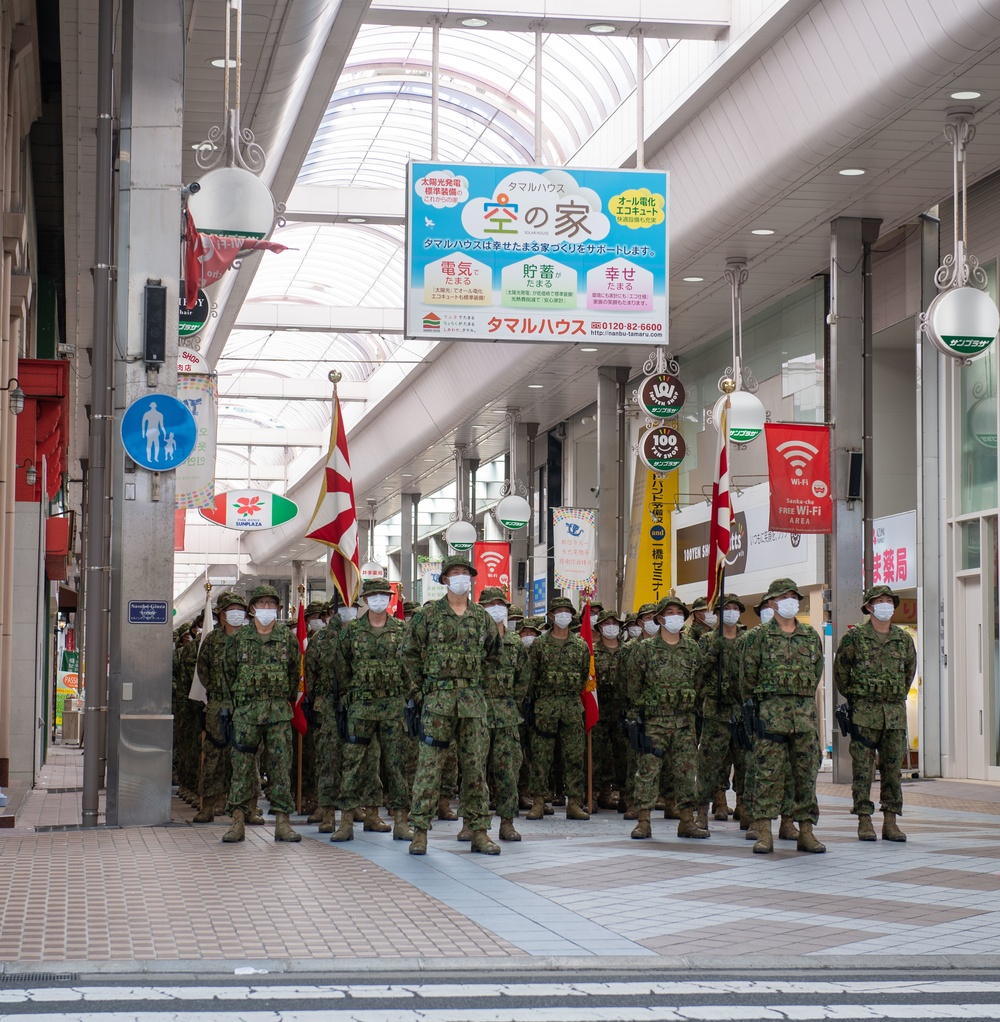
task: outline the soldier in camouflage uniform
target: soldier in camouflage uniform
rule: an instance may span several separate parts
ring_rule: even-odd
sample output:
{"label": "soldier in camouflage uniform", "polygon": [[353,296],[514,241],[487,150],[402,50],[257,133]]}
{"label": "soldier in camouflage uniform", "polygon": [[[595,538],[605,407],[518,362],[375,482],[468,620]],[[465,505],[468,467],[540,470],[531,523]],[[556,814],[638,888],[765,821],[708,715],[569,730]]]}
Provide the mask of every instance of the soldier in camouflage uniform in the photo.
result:
{"label": "soldier in camouflage uniform", "polygon": [[795,620],[802,597],[791,578],[774,579],[764,599],[773,603],[776,617],[750,634],[744,647],[742,691],[757,700],[760,725],[754,751],[757,781],[753,797],[755,821],[753,827],[758,836],[752,851],[763,855],[774,850],[770,822],[778,816],[785,791],[786,764],[791,773],[791,816],[798,825],[797,849],[818,854],[827,850],[812,833],[819,813],[815,786],[821,759],[815,692],[824,670],[823,644],[815,630]]}
{"label": "soldier in camouflage uniform", "polygon": [[305,656],[304,665],[307,689],[315,722],[312,730],[316,759],[317,809],[306,822],[319,824],[319,833],[332,833],[335,828],[335,803],[340,793],[342,769],[342,744],[337,733],[336,712],[339,701],[339,694],[334,658],[336,640],[343,625],[338,614],[330,612],[326,626],[311,634]]}
{"label": "soldier in camouflage uniform", "polygon": [[[634,615],[634,628],[639,634],[632,634],[622,651],[619,664],[620,682],[626,705],[626,711],[630,711],[627,683],[628,665],[632,657],[645,641],[659,633],[661,627],[656,619],[656,603],[647,603],[641,605]],[[639,817],[635,799],[635,778],[638,767],[638,754],[626,740],[626,775],[624,793],[624,820],[635,820]],[[619,804],[619,812],[623,808]]]}
{"label": "soldier in camouflage uniform", "polygon": [[623,621],[614,610],[604,610],[598,616],[594,644],[594,664],[600,711],[600,719],[591,730],[594,761],[595,785],[598,791],[597,807],[616,811],[626,778],[628,744],[620,725],[621,718],[627,707],[619,670],[624,647],[620,641]]}
{"label": "soldier in camouflage uniform", "polygon": [[[531,733],[526,721],[522,720],[519,729],[520,741],[522,752],[522,762],[518,779],[519,809],[530,810],[534,804],[530,794],[531,772]],[[528,616],[522,619],[516,633],[526,652],[545,629],[546,621],[544,617],[540,616]],[[522,697],[521,707],[524,707],[525,692]]]}
{"label": "soldier in camouflage uniform", "polygon": [[244,822],[258,791],[256,752],[263,745],[266,755],[271,807],[275,815],[274,841],[298,842],[302,837],[289,826],[289,815],[294,809],[290,783],[292,758],[292,702],[297,696],[299,680],[299,648],[295,634],[284,624],[276,623],[279,600],[277,590],[262,584],[252,589],[248,607],[252,619],[228,638],[223,658],[224,683],[233,706],[232,782],[227,809],[234,822],[222,839],[227,843],[245,840]]}
{"label": "soldier in camouflage uniform", "polygon": [[472,852],[498,855],[502,849],[487,837],[490,820],[489,799],[484,767],[489,743],[486,721],[488,710],[483,687],[485,669],[497,666],[500,644],[498,629],[484,609],[469,599],[475,569],[464,557],[456,555],[444,560],[439,580],[450,590],[445,596],[420,608],[407,631],[401,651],[415,697],[422,700],[420,744],[412,800],[413,839],[409,847],[410,854],[426,854],[427,834],[440,794],[443,752],[454,742],[461,774],[461,803],[472,833]]}
{"label": "soldier in camouflage uniform", "polygon": [[[331,842],[353,841],[354,812],[378,786],[379,757],[373,752],[375,737],[384,754],[389,808],[394,818],[393,838],[397,840],[410,840],[413,835],[407,822],[411,795],[407,771],[412,741],[406,730],[403,716],[409,685],[399,653],[406,627],[403,622],[386,614],[394,590],[385,579],[371,579],[364,582],[362,593],[369,611],[343,627],[335,645],[334,659],[342,697],[348,708],[348,736],[343,749],[343,791],[336,807],[342,810],[340,827],[331,835]],[[390,828],[377,817],[377,805],[369,804],[364,830],[386,831]]]}
{"label": "soldier in camouflage uniform", "polygon": [[198,706],[188,697],[196,664],[198,644],[190,623],[186,623],[177,630],[173,656],[172,699],[173,725],[173,766],[175,780],[178,786],[178,797],[193,804],[196,799],[199,734],[197,711]]}
{"label": "soldier in camouflage uniform", "polygon": [[549,603],[548,613],[551,629],[536,639],[528,651],[527,662],[528,694],[533,703],[534,723],[531,737],[532,765],[530,784],[533,805],[526,818],[530,820],[542,819],[545,811],[545,799],[557,737],[560,745],[567,798],[566,815],[567,820],[588,820],[590,815],[583,807],[585,792],[585,735],[583,709],[580,696],[589,677],[590,651],[585,641],[569,632],[574,615],[572,602],[564,597],[557,597]]}
{"label": "soldier in camouflage uniform", "polygon": [[887,584],[870,587],[864,595],[862,611],[870,620],[848,630],[840,641],[834,663],[834,672],[837,688],[848,701],[852,727],[850,749],[853,766],[852,792],[853,800],[852,813],[858,816],[858,839],[864,841],[876,841],[876,835],[871,818],[875,808],[870,796],[876,753],[881,781],[880,799],[883,818],[882,838],[886,841],[905,842],[906,836],[897,825],[896,817],[902,813],[901,767],[906,751],[906,697],[916,670],[915,648],[910,634],[890,622],[900,600]]}
{"label": "soldier in camouflage uniform", "polygon": [[639,752],[635,788],[638,822],[630,835],[637,840],[651,837],[650,813],[655,803],[662,769],[673,779],[679,818],[677,836],[688,838],[708,838],[710,833],[695,822],[697,745],[695,714],[701,699],[700,687],[704,671],[704,656],[697,642],[683,627],[691,612],[678,597],[667,595],[656,607],[660,633],[640,643],[628,660],[626,668],[627,694],[634,715],[645,723],[645,750]]}

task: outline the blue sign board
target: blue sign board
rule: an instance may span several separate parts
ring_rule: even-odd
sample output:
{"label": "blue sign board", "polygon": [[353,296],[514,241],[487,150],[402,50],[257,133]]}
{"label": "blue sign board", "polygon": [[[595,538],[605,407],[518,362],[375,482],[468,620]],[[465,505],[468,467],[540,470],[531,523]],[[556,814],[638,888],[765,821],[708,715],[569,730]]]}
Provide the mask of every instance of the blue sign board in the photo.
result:
{"label": "blue sign board", "polygon": [[166,624],[168,617],[168,601],[137,600],[128,602],[128,619],[130,624]]}
{"label": "blue sign board", "polygon": [[545,613],[547,606],[547,578],[544,576],[534,578],[532,588],[532,605],[533,613]]}
{"label": "blue sign board", "polygon": [[552,342],[660,345],[668,342],[668,175],[658,170],[603,170],[410,162],[408,180],[407,269],[405,331],[407,336],[517,342]]}
{"label": "blue sign board", "polygon": [[137,465],[153,471],[170,471],[184,463],[194,448],[197,436],[197,424],[186,404],[174,397],[159,392],[136,399],[127,407],[121,423],[121,437],[126,452]]}

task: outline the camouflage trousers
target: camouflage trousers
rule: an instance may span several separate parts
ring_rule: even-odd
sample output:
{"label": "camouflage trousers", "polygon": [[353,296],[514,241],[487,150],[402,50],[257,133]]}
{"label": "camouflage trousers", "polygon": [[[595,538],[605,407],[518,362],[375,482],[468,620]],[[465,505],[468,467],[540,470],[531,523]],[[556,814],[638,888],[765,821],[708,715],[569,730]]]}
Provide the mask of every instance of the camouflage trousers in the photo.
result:
{"label": "camouflage trousers", "polygon": [[[743,801],[749,818],[754,820],[759,818],[755,811],[756,794],[758,781],[757,772],[757,752],[756,747],[752,751],[745,753],[746,768],[744,780]],[[780,816],[790,816],[792,809],[792,796],[793,790],[789,763],[786,759],[784,766],[781,797],[779,810]]]}
{"label": "camouflage trousers", "polygon": [[851,812],[856,815],[873,815],[874,807],[870,794],[877,751],[880,780],[880,810],[902,814],[901,768],[906,751],[906,729],[870,728],[856,725],[856,732],[877,747],[869,748],[853,738],[850,743],[850,752],[853,766],[852,779],[853,806]]}
{"label": "camouflage trousers", "polygon": [[698,805],[704,805],[710,802],[717,791],[725,791],[730,787],[730,774],[734,767],[733,787],[739,798],[744,793],[747,753],[733,741],[727,720],[711,716],[704,719],[699,747],[698,762]]}
{"label": "camouflage trousers", "polygon": [[[263,760],[268,775],[269,801],[273,812],[293,813],[295,809],[291,791],[291,771],[293,751],[292,729],[289,721],[272,722],[253,718],[251,706],[236,712],[234,723],[237,741],[242,745],[256,749],[262,747],[265,754]],[[242,752],[235,748],[231,749],[232,779],[226,811],[230,816],[236,808],[246,812],[256,803],[259,787],[256,752]]]}
{"label": "camouflage trousers", "polygon": [[532,768],[530,790],[534,797],[546,797],[549,790],[549,781],[557,738],[560,746],[562,773],[567,799],[582,802],[586,796],[584,767],[585,749],[585,735],[583,709],[578,696],[540,697],[535,704],[535,726],[531,741]]}
{"label": "camouflage trousers", "polygon": [[317,790],[317,800],[319,805],[325,807],[334,807],[341,791],[343,750],[342,743],[338,736],[332,711],[318,714],[319,726],[313,731],[316,760]]}
{"label": "camouflage trousers", "polygon": [[453,744],[461,777],[460,800],[466,822],[472,830],[487,830],[490,823],[489,799],[485,776],[485,766],[489,739],[484,718],[436,715],[429,713],[425,707],[421,722],[425,736],[450,744],[442,749],[420,741],[412,795],[410,821],[415,829],[428,830],[442,794],[442,773],[449,749]]}
{"label": "camouflage trousers", "polygon": [[591,731],[593,759],[594,788],[598,792],[611,789],[622,790],[626,780],[628,765],[628,741],[619,724],[617,712],[612,712],[606,720],[602,717]]}
{"label": "camouflage trousers", "polygon": [[231,766],[230,747],[222,738],[219,719],[219,713],[222,706],[221,702],[210,700],[205,709],[205,732],[202,741],[202,751],[199,765],[198,790],[206,808],[210,807],[219,799],[227,795],[231,781]]}
{"label": "camouflage trousers", "polygon": [[388,792],[387,808],[391,811],[410,808],[412,778],[408,771],[411,760],[410,748],[415,741],[407,733],[401,713],[398,718],[388,719],[366,716],[364,704],[351,706],[349,717],[349,734],[360,741],[353,742],[349,740],[343,744],[343,795],[332,804],[339,809],[352,809],[362,805],[378,804],[380,758],[385,770],[384,782]]}
{"label": "camouflage trousers", "polygon": [[519,800],[517,783],[522,759],[519,730],[517,725],[489,727],[489,748],[487,764],[487,772],[492,781],[492,787],[497,814],[503,819],[518,816]]}
{"label": "camouflage trousers", "polygon": [[821,761],[821,754],[818,730],[785,734],[785,742],[780,742],[765,738],[758,738],[755,746],[756,784],[753,799],[753,816],[757,819],[776,819],[782,814],[791,816],[794,821],[817,823],[819,814],[816,790],[816,781]]}
{"label": "camouflage trousers", "polygon": [[634,795],[636,807],[640,809],[652,809],[662,788],[661,777],[665,774],[670,782],[669,788],[679,810],[694,810],[696,806],[696,770],[698,754],[694,712],[666,717],[653,717],[647,720],[645,726],[646,737],[651,746],[663,751],[662,758],[651,752],[638,753]]}

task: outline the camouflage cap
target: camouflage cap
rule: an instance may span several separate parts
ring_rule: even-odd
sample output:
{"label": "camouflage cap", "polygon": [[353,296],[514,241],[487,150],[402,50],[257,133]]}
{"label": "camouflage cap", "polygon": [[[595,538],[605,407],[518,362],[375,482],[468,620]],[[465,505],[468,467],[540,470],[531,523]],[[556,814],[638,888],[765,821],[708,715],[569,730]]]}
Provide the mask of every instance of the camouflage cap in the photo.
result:
{"label": "camouflage cap", "polygon": [[498,587],[485,587],[480,596],[478,602],[482,605],[486,605],[498,601],[502,601],[509,609],[510,605],[503,588]]}
{"label": "camouflage cap", "polygon": [[531,630],[540,633],[545,630],[547,622],[543,616],[530,616],[525,618],[519,623],[518,631]]}
{"label": "camouflage cap", "polygon": [[273,587],[269,585],[258,585],[251,590],[248,602],[248,606],[252,607],[257,600],[267,597],[272,598],[280,602],[280,597],[277,590]]}
{"label": "camouflage cap", "polygon": [[869,614],[868,606],[872,600],[885,596],[892,597],[894,608],[898,608],[900,602],[900,598],[893,591],[890,586],[883,584],[871,586],[863,596],[862,613]]}
{"label": "camouflage cap", "polygon": [[360,596],[365,597],[375,594],[381,594],[392,595],[394,591],[390,583],[385,578],[379,579],[367,579],[363,582]]}
{"label": "camouflage cap", "polygon": [[444,559],[439,576],[439,579],[443,581],[450,571],[460,567],[468,569],[471,576],[475,577],[478,573],[467,557],[461,554],[455,554]]}
{"label": "camouflage cap", "polygon": [[626,625],[633,624],[637,621],[638,616],[636,612],[631,612],[626,614],[624,620]]}
{"label": "camouflage cap", "polygon": [[592,612],[596,611],[596,612],[600,613],[604,611],[604,606],[602,602],[598,600],[591,600],[590,603],[590,608]]}
{"label": "camouflage cap", "polygon": [[636,618],[649,614],[655,614],[657,611],[657,603],[643,603],[636,612]]}
{"label": "camouflage cap", "polygon": [[518,605],[511,604],[508,609],[508,620],[520,619],[525,616],[524,610]]}
{"label": "camouflage cap", "polygon": [[568,610],[576,614],[576,609],[572,602],[568,597],[560,596],[551,600],[548,605],[547,612],[552,613],[558,610]]}
{"label": "camouflage cap", "polygon": [[304,614],[307,617],[324,614],[326,605],[323,601],[312,601],[306,606]]}
{"label": "camouflage cap", "polygon": [[217,598],[215,606],[217,611],[221,612],[231,606],[237,605],[246,608],[247,602],[243,596],[233,591],[222,591]]}
{"label": "camouflage cap", "polygon": [[676,606],[682,611],[685,619],[689,617],[691,612],[684,602],[677,596],[668,594],[667,596],[663,597],[656,606],[656,613],[661,614],[670,606]]}
{"label": "camouflage cap", "polygon": [[723,606],[730,603],[735,603],[739,608],[742,614],[746,611],[746,607],[744,603],[740,598],[740,597],[733,593],[728,593],[723,595]]}
{"label": "camouflage cap", "polygon": [[759,618],[765,603],[768,601],[766,596],[760,599],[760,600],[753,608],[753,609]]}
{"label": "camouflage cap", "polygon": [[403,605],[404,615],[414,613],[419,610],[421,605],[415,601],[410,600],[406,600]]}
{"label": "camouflage cap", "polygon": [[762,602],[776,597],[788,592],[794,593],[800,600],[804,598],[802,593],[798,590],[795,582],[790,578],[785,577],[776,579],[771,582]]}
{"label": "camouflage cap", "polygon": [[692,604],[690,608],[691,612],[708,610],[708,603],[706,597],[698,597]]}
{"label": "camouflage cap", "polygon": [[605,621],[613,620],[620,625],[625,621],[614,609],[608,609],[601,612],[598,617],[597,624],[599,628]]}

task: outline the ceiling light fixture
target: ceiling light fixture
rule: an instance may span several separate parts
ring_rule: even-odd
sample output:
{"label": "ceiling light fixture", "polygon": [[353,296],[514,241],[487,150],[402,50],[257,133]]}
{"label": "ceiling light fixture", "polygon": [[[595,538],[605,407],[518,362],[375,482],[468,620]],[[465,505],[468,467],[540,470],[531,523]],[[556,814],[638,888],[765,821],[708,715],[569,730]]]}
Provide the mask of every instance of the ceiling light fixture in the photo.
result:
{"label": "ceiling light fixture", "polygon": [[461,19],[459,23],[464,27],[471,28],[480,28],[488,26],[490,23],[489,19],[474,17],[469,17]]}
{"label": "ceiling light fixture", "polygon": [[596,347],[581,347],[579,351],[589,353],[595,352],[598,350]]}
{"label": "ceiling light fixture", "polygon": [[950,94],[950,98],[956,100],[972,100],[981,98],[981,92],[973,90],[961,90]]}
{"label": "ceiling light fixture", "polygon": [[348,217],[347,222],[354,224],[362,224],[367,222],[367,218],[361,217]]}
{"label": "ceiling light fixture", "polygon": [[700,276],[689,276],[682,278],[684,282],[689,282],[694,283],[699,282],[703,282],[705,278]]}
{"label": "ceiling light fixture", "polygon": [[866,171],[861,168],[843,168],[838,171],[839,175],[848,177],[865,175]]}
{"label": "ceiling light fixture", "polygon": [[616,32],[616,26],[605,23],[595,23],[586,26],[588,31],[595,34],[610,34]]}
{"label": "ceiling light fixture", "polygon": [[222,57],[210,61],[211,66],[222,69],[229,67],[236,67],[237,63],[235,59]]}
{"label": "ceiling light fixture", "polygon": [[540,384],[529,384],[527,389],[543,389],[544,385]]}
{"label": "ceiling light fixture", "polygon": [[751,234],[758,236],[767,236],[774,235],[775,231],[773,229],[761,228],[751,230]]}

